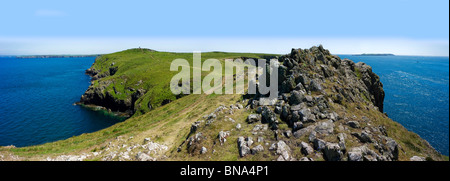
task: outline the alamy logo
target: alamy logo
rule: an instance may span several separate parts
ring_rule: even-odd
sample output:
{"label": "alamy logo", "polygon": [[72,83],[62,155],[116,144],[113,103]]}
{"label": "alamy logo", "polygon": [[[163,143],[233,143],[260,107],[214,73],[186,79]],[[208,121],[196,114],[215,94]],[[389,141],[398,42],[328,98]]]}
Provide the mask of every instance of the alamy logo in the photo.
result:
{"label": "alamy logo", "polygon": [[[180,71],[172,77],[170,84],[170,88],[173,94],[209,94],[213,93],[218,94],[245,94],[244,90],[245,80],[247,80],[248,90],[248,94],[258,94],[262,95],[262,99],[266,99],[273,100],[277,98],[278,94],[278,69],[279,63],[277,59],[272,59],[268,61],[265,59],[258,59],[257,62],[253,59],[246,59],[245,61],[241,59],[226,59],[222,62],[217,59],[208,59],[202,62],[201,59],[201,52],[193,52],[193,56],[192,67],[187,59],[177,59],[173,60],[170,67],[170,71]],[[274,101],[262,101],[262,104],[270,105]],[[206,72],[210,72],[205,76],[201,75]],[[221,64],[223,63],[225,67]]]}

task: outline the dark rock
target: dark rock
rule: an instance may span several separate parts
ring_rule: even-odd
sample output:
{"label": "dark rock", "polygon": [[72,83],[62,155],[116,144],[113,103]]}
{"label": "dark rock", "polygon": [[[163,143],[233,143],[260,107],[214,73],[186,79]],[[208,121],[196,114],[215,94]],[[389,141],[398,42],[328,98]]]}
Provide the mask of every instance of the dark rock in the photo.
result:
{"label": "dark rock", "polygon": [[118,70],[118,67],[110,67],[109,70],[109,75],[111,76],[115,74]]}
{"label": "dark rock", "polygon": [[348,124],[348,125],[353,128],[360,128],[359,122],[355,121],[350,121],[346,123]]}
{"label": "dark rock", "polygon": [[352,135],[359,139],[361,141],[359,142],[366,143],[370,143],[374,142],[372,140],[372,136],[371,134],[366,132],[367,131],[362,131],[361,133],[357,133],[355,132],[350,134]]}
{"label": "dark rock", "polygon": [[293,124],[293,130],[294,132],[303,128],[304,127],[302,122],[296,122],[294,123]]}
{"label": "dark rock", "polygon": [[278,124],[277,120],[276,115],[269,107],[265,106],[264,105],[262,112],[262,117],[261,122],[264,123],[268,123],[270,127],[274,130],[278,129],[277,128],[277,124]]}
{"label": "dark rock", "polygon": [[291,96],[289,102],[292,105],[296,105],[301,103],[307,100],[306,99],[306,98],[303,92],[294,90],[294,91],[291,92]]}
{"label": "dark rock", "polygon": [[281,114],[282,112],[282,108],[279,106],[275,106],[274,112],[277,114]]}
{"label": "dark rock", "polygon": [[322,151],[324,148],[325,150],[326,142],[320,139],[316,138],[313,142],[315,150]]}
{"label": "dark rock", "polygon": [[339,161],[343,158],[343,154],[340,147],[337,143],[326,143],[325,148],[323,150],[325,160],[330,161]]}
{"label": "dark rock", "polygon": [[311,80],[310,84],[309,85],[309,90],[312,91],[316,91],[320,92],[324,90],[323,89],[319,82],[317,81],[319,80]]}

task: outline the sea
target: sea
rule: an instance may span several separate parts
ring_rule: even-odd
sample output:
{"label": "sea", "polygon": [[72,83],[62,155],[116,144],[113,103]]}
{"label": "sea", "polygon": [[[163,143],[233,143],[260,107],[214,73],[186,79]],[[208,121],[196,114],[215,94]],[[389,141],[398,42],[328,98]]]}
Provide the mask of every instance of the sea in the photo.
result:
{"label": "sea", "polygon": [[384,110],[391,119],[401,124],[409,130],[416,133],[421,137],[429,142],[436,150],[445,155],[449,156],[449,57],[415,56],[368,56],[338,55],[342,59],[347,58],[356,62],[364,62],[372,67],[372,71],[379,75],[385,92]]}
{"label": "sea", "polygon": [[41,144],[65,139],[85,133],[93,132],[110,126],[124,120],[121,118],[92,110],[73,104],[77,102],[90,85],[90,77],[84,73],[93,63],[96,57],[72,58],[25,58],[21,59],[13,57],[0,57],[0,146],[12,145],[19,147]]}
{"label": "sea", "polygon": [[[78,101],[90,84],[90,77],[84,73],[94,62],[95,57],[73,58],[40,58],[20,59],[13,57],[0,57],[0,146],[14,145],[18,147],[34,145],[60,140],[86,133],[93,132],[110,126],[123,120],[123,119],[99,112],[94,111],[72,104]],[[364,62],[371,66],[374,72],[379,75],[384,86],[385,93],[384,110],[391,119],[400,123],[409,130],[418,134],[432,145],[436,150],[445,155],[449,155],[449,57],[401,56],[364,56],[338,55],[342,58],[347,58],[357,62]]]}

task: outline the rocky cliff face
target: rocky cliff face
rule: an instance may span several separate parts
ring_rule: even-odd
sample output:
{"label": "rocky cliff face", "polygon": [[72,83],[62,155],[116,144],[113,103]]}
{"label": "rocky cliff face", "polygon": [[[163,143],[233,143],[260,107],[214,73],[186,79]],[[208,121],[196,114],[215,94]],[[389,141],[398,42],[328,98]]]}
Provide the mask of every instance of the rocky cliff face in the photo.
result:
{"label": "rocky cliff face", "polygon": [[[290,54],[279,57],[279,95],[274,106],[261,106],[260,97],[265,95],[246,95],[251,98],[229,106],[223,105],[193,124],[185,141],[178,148],[178,152],[185,153],[194,156],[208,154],[208,149],[213,154],[223,149],[233,149],[222,145],[227,140],[232,140],[236,153],[241,159],[291,161],[297,160],[304,161],[322,160],[331,161],[384,161],[407,160],[416,152],[410,151],[411,141],[403,139],[404,135],[396,135],[399,127],[383,113],[384,89],[379,77],[374,73],[369,65],[361,62],[356,64],[352,61],[347,59],[341,59],[320,46],[307,49],[292,49]],[[438,154],[427,142],[417,137],[418,144],[423,146],[423,152],[427,152],[429,158],[439,159]],[[236,114],[248,116],[244,123],[229,118]],[[241,102],[246,109],[239,109]],[[215,140],[211,146],[209,138]]]}
{"label": "rocky cliff face", "polygon": [[332,98],[333,102],[339,103],[343,101],[352,102],[366,102],[375,106],[382,112],[383,108],[384,94],[383,85],[380,81],[379,76],[372,72],[372,68],[367,64],[360,62],[355,64],[353,61],[346,59],[342,60],[337,56],[331,55],[329,51],[320,46],[307,49],[292,49],[291,53],[285,56],[280,57],[279,61],[281,62],[279,80],[281,80],[280,90],[282,90],[281,95],[286,97],[288,92],[292,94],[293,90],[299,91],[303,94],[320,94],[329,98]]}
{"label": "rocky cliff face", "polygon": [[[122,99],[118,99],[117,97],[113,96],[111,92],[107,90],[110,85],[115,83],[111,80],[104,80],[104,78],[114,75],[118,70],[118,66],[115,66],[113,62],[107,69],[109,71],[103,71],[103,72],[92,67],[86,70],[86,74],[92,77],[91,84],[89,87],[81,97],[79,103],[90,106],[100,106],[109,111],[118,112],[124,116],[129,116],[133,115],[135,111],[134,107],[134,103],[147,92],[145,91],[147,90],[141,89],[128,88],[128,92],[126,92],[126,97]],[[117,91],[116,88],[112,86],[115,94],[122,94],[122,92]],[[97,57],[96,62],[101,58],[102,57]],[[94,81],[98,81],[96,86]]]}

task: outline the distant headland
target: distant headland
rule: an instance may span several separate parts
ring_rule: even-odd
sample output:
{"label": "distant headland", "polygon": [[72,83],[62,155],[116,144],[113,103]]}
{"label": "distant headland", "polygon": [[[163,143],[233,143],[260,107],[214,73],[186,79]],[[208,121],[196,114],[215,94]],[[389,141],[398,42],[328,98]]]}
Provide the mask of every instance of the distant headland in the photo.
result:
{"label": "distant headland", "polygon": [[90,57],[94,57],[101,56],[101,54],[95,54],[93,55],[33,55],[21,56],[17,56],[15,57],[20,59],[23,58],[75,58]]}
{"label": "distant headland", "polygon": [[395,56],[394,54],[386,53],[364,53],[362,54],[355,54],[351,56]]}

